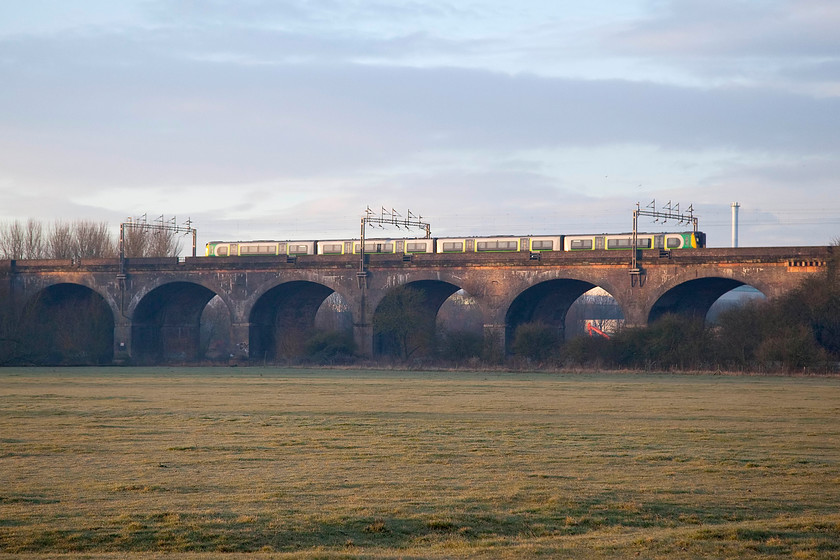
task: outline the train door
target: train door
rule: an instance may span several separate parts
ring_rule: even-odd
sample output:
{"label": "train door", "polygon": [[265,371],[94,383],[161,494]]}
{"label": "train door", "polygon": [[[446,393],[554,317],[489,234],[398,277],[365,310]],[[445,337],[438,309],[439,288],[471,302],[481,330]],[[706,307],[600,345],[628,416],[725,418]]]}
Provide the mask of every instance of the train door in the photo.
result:
{"label": "train door", "polygon": [[595,249],[597,250],[601,250],[605,249],[605,240],[604,236],[596,236],[595,239]]}
{"label": "train door", "polygon": [[402,240],[397,240],[396,245],[396,253],[399,254],[404,252],[404,243],[406,243]]}
{"label": "train door", "polygon": [[475,250],[475,241],[472,239],[467,239],[466,241],[465,252],[474,252]]}
{"label": "train door", "polygon": [[665,236],[664,234],[654,235],[654,249],[665,249]]}

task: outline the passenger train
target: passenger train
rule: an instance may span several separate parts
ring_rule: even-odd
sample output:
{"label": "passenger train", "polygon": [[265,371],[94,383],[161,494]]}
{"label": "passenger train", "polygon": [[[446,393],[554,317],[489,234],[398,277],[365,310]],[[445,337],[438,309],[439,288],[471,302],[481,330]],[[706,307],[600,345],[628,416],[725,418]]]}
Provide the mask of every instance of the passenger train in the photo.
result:
{"label": "passenger train", "polygon": [[[632,248],[632,233],[612,234],[478,237],[444,238],[397,238],[365,239],[364,253],[369,254],[478,253],[505,252],[528,252],[537,253],[553,251],[628,250]],[[361,241],[354,240],[299,241],[212,241],[206,244],[206,256],[220,257],[274,255],[294,256],[311,255],[349,255],[361,253]],[[665,233],[637,233],[637,248],[644,250],[677,250],[703,248],[706,242],[705,233],[692,231]]]}

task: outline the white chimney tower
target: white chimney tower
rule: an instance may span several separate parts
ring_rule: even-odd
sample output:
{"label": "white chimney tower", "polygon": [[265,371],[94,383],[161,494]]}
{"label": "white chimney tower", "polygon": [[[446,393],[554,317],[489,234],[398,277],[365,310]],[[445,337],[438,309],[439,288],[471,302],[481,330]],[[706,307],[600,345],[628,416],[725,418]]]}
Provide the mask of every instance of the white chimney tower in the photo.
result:
{"label": "white chimney tower", "polygon": [[734,202],[731,204],[732,212],[732,247],[737,249],[738,245],[738,213],[740,206],[739,202]]}

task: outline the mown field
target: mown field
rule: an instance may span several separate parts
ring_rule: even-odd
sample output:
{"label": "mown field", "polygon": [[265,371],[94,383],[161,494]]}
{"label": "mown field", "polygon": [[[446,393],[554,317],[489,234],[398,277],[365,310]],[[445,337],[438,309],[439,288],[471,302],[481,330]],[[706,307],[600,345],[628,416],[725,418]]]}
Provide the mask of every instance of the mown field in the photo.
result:
{"label": "mown field", "polygon": [[840,378],[821,378],[584,374],[576,375],[236,369],[24,369],[0,368],[0,553],[18,557],[121,558],[217,558],[328,558],[840,558]]}

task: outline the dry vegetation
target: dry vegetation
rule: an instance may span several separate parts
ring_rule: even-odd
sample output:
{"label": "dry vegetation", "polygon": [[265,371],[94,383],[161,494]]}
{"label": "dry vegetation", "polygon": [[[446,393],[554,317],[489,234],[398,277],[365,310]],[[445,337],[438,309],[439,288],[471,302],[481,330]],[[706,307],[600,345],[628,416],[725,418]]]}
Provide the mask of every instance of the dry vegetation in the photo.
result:
{"label": "dry vegetation", "polygon": [[348,371],[117,369],[38,370],[0,369],[0,552],[25,557],[119,558],[214,557],[229,551],[228,558],[685,558],[708,557],[775,558],[840,558],[840,423],[840,380],[830,378],[621,375],[535,375],[398,373]]}

